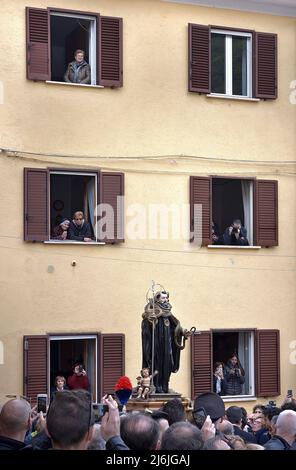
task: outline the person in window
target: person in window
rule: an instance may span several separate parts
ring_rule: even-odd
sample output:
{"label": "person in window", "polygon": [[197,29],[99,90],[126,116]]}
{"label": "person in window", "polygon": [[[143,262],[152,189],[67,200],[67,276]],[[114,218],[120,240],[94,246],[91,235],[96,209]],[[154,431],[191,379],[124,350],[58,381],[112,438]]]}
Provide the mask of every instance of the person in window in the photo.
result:
{"label": "person in window", "polygon": [[70,220],[69,220],[66,218],[64,218],[60,224],[54,228],[53,233],[53,239],[58,240],[66,240],[68,237],[68,231],[70,224]]}
{"label": "person in window", "polygon": [[64,376],[56,376],[54,384],[54,387],[52,387],[51,392],[51,400],[52,400],[56,392],[65,391],[63,390],[68,390],[68,388],[66,384],[66,380]]}
{"label": "person in window", "polygon": [[222,245],[224,244],[223,237],[224,236],[220,236],[219,232],[219,228],[217,224],[216,223],[212,221],[212,227],[211,232],[212,230],[212,243],[215,245]]}
{"label": "person in window", "polygon": [[79,49],[75,51],[74,56],[75,60],[69,63],[66,72],[64,76],[65,82],[72,83],[87,84],[91,84],[91,71],[90,66],[85,60],[85,54],[83,50]]}
{"label": "person in window", "polygon": [[223,238],[223,244],[226,245],[235,245],[248,246],[249,244],[247,237],[247,230],[243,227],[242,226],[241,221],[238,219],[234,219],[232,224],[228,227],[224,233]]}
{"label": "person in window", "polygon": [[92,237],[90,225],[85,221],[83,212],[82,211],[78,211],[74,213],[74,217],[70,224],[69,231],[69,239],[72,240],[78,241],[91,242],[92,240],[91,235]]}
{"label": "person in window", "polygon": [[245,372],[241,365],[237,355],[233,354],[228,361],[225,367],[224,376],[226,384],[226,395],[238,395],[242,394],[242,386],[245,381]]}
{"label": "person in window", "polygon": [[225,383],[223,369],[223,363],[221,362],[216,362],[214,366],[213,383],[213,391],[219,395],[225,395]]}
{"label": "person in window", "polygon": [[82,363],[77,361],[74,365],[73,375],[69,376],[67,382],[70,389],[72,390],[83,389],[88,391],[90,387],[89,379],[88,379],[86,371],[85,371]]}

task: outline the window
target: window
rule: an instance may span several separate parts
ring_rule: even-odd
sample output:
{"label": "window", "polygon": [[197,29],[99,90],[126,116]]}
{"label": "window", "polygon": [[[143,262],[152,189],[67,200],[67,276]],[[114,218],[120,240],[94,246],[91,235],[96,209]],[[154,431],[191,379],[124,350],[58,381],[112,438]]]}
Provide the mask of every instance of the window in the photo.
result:
{"label": "window", "polygon": [[114,385],[120,376],[124,375],[125,371],[125,338],[123,334],[111,333],[113,334],[87,334],[73,335],[68,333],[64,334],[59,334],[24,336],[24,394],[32,404],[36,404],[36,398],[39,393],[49,394],[50,390],[55,374],[60,373],[69,375],[74,361],[83,359],[85,363],[86,369],[91,385],[91,391],[96,402],[98,401],[106,394],[110,394],[114,392]]}
{"label": "window", "polygon": [[[202,177],[190,176],[190,231],[192,235],[191,242],[195,241],[198,242],[198,236],[194,235],[201,233],[201,238],[202,246],[212,245],[212,221],[218,225],[220,234],[231,224],[234,219],[241,219],[242,225],[246,226],[249,245],[258,246],[270,247],[278,245],[278,185],[277,181],[271,180],[266,180],[230,178],[220,178],[216,176]],[[201,220],[195,216],[201,213]]]}
{"label": "window", "polygon": [[[73,170],[25,168],[24,173],[24,186],[25,190],[24,205],[24,240],[31,241],[48,242],[52,240],[54,228],[65,218],[71,219],[75,211],[83,211],[85,220],[89,223],[91,231],[91,237],[94,243],[100,242],[113,243],[123,242],[123,215],[124,175],[120,173],[103,172],[91,170],[82,172]],[[53,242],[66,243],[62,240],[54,240]],[[67,242],[75,243],[75,241],[67,240]]]}
{"label": "window", "polygon": [[189,24],[189,91],[193,92],[218,95],[263,99],[277,99],[277,35],[269,33],[223,28],[201,25]]}
{"label": "window", "polygon": [[[239,394],[232,395],[239,400],[255,397],[269,397],[280,395],[280,335],[279,330],[251,330],[253,329],[219,330],[214,329],[209,331],[203,331],[198,334],[194,334],[191,338],[192,395],[193,398],[200,394],[213,390],[214,381],[213,378],[214,366],[216,362],[222,362],[226,364],[233,353],[237,354],[245,374],[243,383]],[[225,395],[221,394],[225,398],[230,398],[231,394]]]}
{"label": "window", "polygon": [[[250,331],[213,331],[212,335],[213,357],[213,371],[214,373],[215,364],[221,362],[224,364],[224,382],[221,392],[222,396],[238,395],[245,396],[254,396],[255,385],[254,380],[254,332]],[[226,377],[227,375],[227,370],[225,366],[228,367],[234,353],[238,356],[241,376],[236,373],[238,367],[234,367],[235,373],[235,383],[227,383]]]}
{"label": "window", "polygon": [[223,31],[211,30],[211,93],[252,97],[252,68],[251,64],[252,36],[250,33],[234,33],[236,32],[227,33]]}
{"label": "window", "polygon": [[122,58],[122,18],[102,16],[98,13],[81,12],[49,8],[43,9],[27,7],[26,11],[27,19],[27,79],[34,80],[64,82],[64,75],[68,64],[72,61],[75,50],[80,49],[85,51],[85,57],[91,68],[91,85],[97,85],[115,87],[120,87],[123,83]]}

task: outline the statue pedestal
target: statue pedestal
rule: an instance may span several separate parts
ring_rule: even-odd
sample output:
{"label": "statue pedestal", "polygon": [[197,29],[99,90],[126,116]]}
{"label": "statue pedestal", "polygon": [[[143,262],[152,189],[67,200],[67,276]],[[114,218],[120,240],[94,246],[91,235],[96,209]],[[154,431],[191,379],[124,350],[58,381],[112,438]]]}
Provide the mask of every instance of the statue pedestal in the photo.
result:
{"label": "statue pedestal", "polygon": [[127,411],[136,411],[143,412],[147,409],[155,411],[162,407],[166,402],[175,398],[179,398],[184,406],[186,413],[192,410],[192,406],[191,401],[189,398],[182,397],[181,394],[177,393],[171,390],[170,393],[156,393],[152,394],[146,399],[140,399],[132,398],[128,401],[127,406]]}

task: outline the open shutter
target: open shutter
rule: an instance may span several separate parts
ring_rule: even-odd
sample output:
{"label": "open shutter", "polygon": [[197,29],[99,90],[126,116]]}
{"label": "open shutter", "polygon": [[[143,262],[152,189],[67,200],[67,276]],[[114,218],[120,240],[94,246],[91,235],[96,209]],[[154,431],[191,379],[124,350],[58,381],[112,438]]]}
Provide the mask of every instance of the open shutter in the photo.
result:
{"label": "open shutter", "polygon": [[278,245],[278,182],[275,180],[257,180],[255,183],[255,223],[256,245],[268,247]]}
{"label": "open shutter", "polygon": [[255,97],[265,99],[277,99],[278,86],[277,81],[278,81],[277,62],[277,35],[275,34],[256,32],[253,37],[255,42],[254,47],[254,60],[255,82]]}
{"label": "open shutter", "polygon": [[256,396],[261,397],[277,396],[280,395],[280,337],[279,330],[257,330],[256,335],[256,362],[255,366],[256,376]]}
{"label": "open shutter", "polygon": [[211,51],[211,42],[210,27],[203,25],[189,24],[189,92],[210,93],[211,87],[210,71]]}
{"label": "open shutter", "polygon": [[[211,240],[212,198],[212,181],[210,177],[200,177],[190,176],[190,221],[191,241],[202,240],[202,247],[211,244]],[[200,216],[202,216],[202,220],[200,220]]]}
{"label": "open shutter", "polygon": [[114,394],[115,386],[119,378],[125,374],[125,338],[123,334],[102,334],[100,338],[100,378],[101,376],[100,385],[100,398],[106,394]]}
{"label": "open shutter", "polygon": [[24,239],[27,241],[44,241],[49,239],[48,205],[48,187],[49,181],[48,170],[41,169],[25,168],[24,171]]}
{"label": "open shutter", "polygon": [[[101,172],[100,177],[100,201],[102,204],[107,205],[106,210],[103,214],[105,224],[101,228],[99,223],[98,236],[100,240],[109,243],[118,243],[124,241],[124,206],[123,202],[124,194],[124,174],[118,173]],[[105,210],[103,206],[103,212]]]}
{"label": "open shutter", "polygon": [[50,65],[50,21],[48,9],[43,9],[26,7],[26,26],[27,48],[27,78],[31,80],[42,80],[40,81],[50,80],[51,76]]}
{"label": "open shutter", "polygon": [[24,395],[30,399],[34,405],[36,402],[37,394],[48,394],[48,338],[45,334],[44,336],[24,336]]}
{"label": "open shutter", "polygon": [[192,378],[192,400],[199,394],[208,392],[212,391],[212,336],[210,331],[204,331],[199,334],[195,334],[191,336],[191,356]]}
{"label": "open shutter", "polygon": [[98,35],[99,39],[98,58],[98,84],[108,87],[121,87],[123,84],[123,23],[121,18],[102,16],[98,16]]}

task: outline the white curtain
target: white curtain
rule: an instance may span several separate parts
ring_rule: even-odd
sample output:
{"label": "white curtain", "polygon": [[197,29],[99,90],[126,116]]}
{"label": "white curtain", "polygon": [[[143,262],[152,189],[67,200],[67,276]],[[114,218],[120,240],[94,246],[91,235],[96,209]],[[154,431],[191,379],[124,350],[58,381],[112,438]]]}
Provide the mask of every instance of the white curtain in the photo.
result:
{"label": "white curtain", "polygon": [[244,213],[244,226],[247,230],[247,237],[249,241],[249,244],[252,245],[253,243],[253,207],[252,186],[252,182],[251,182],[247,180],[243,180],[241,181],[242,187],[242,193]]}
{"label": "white curtain", "polygon": [[89,221],[94,231],[95,227],[94,221],[95,203],[95,178],[92,178],[88,181],[86,190],[87,194],[88,210],[89,217]]}

